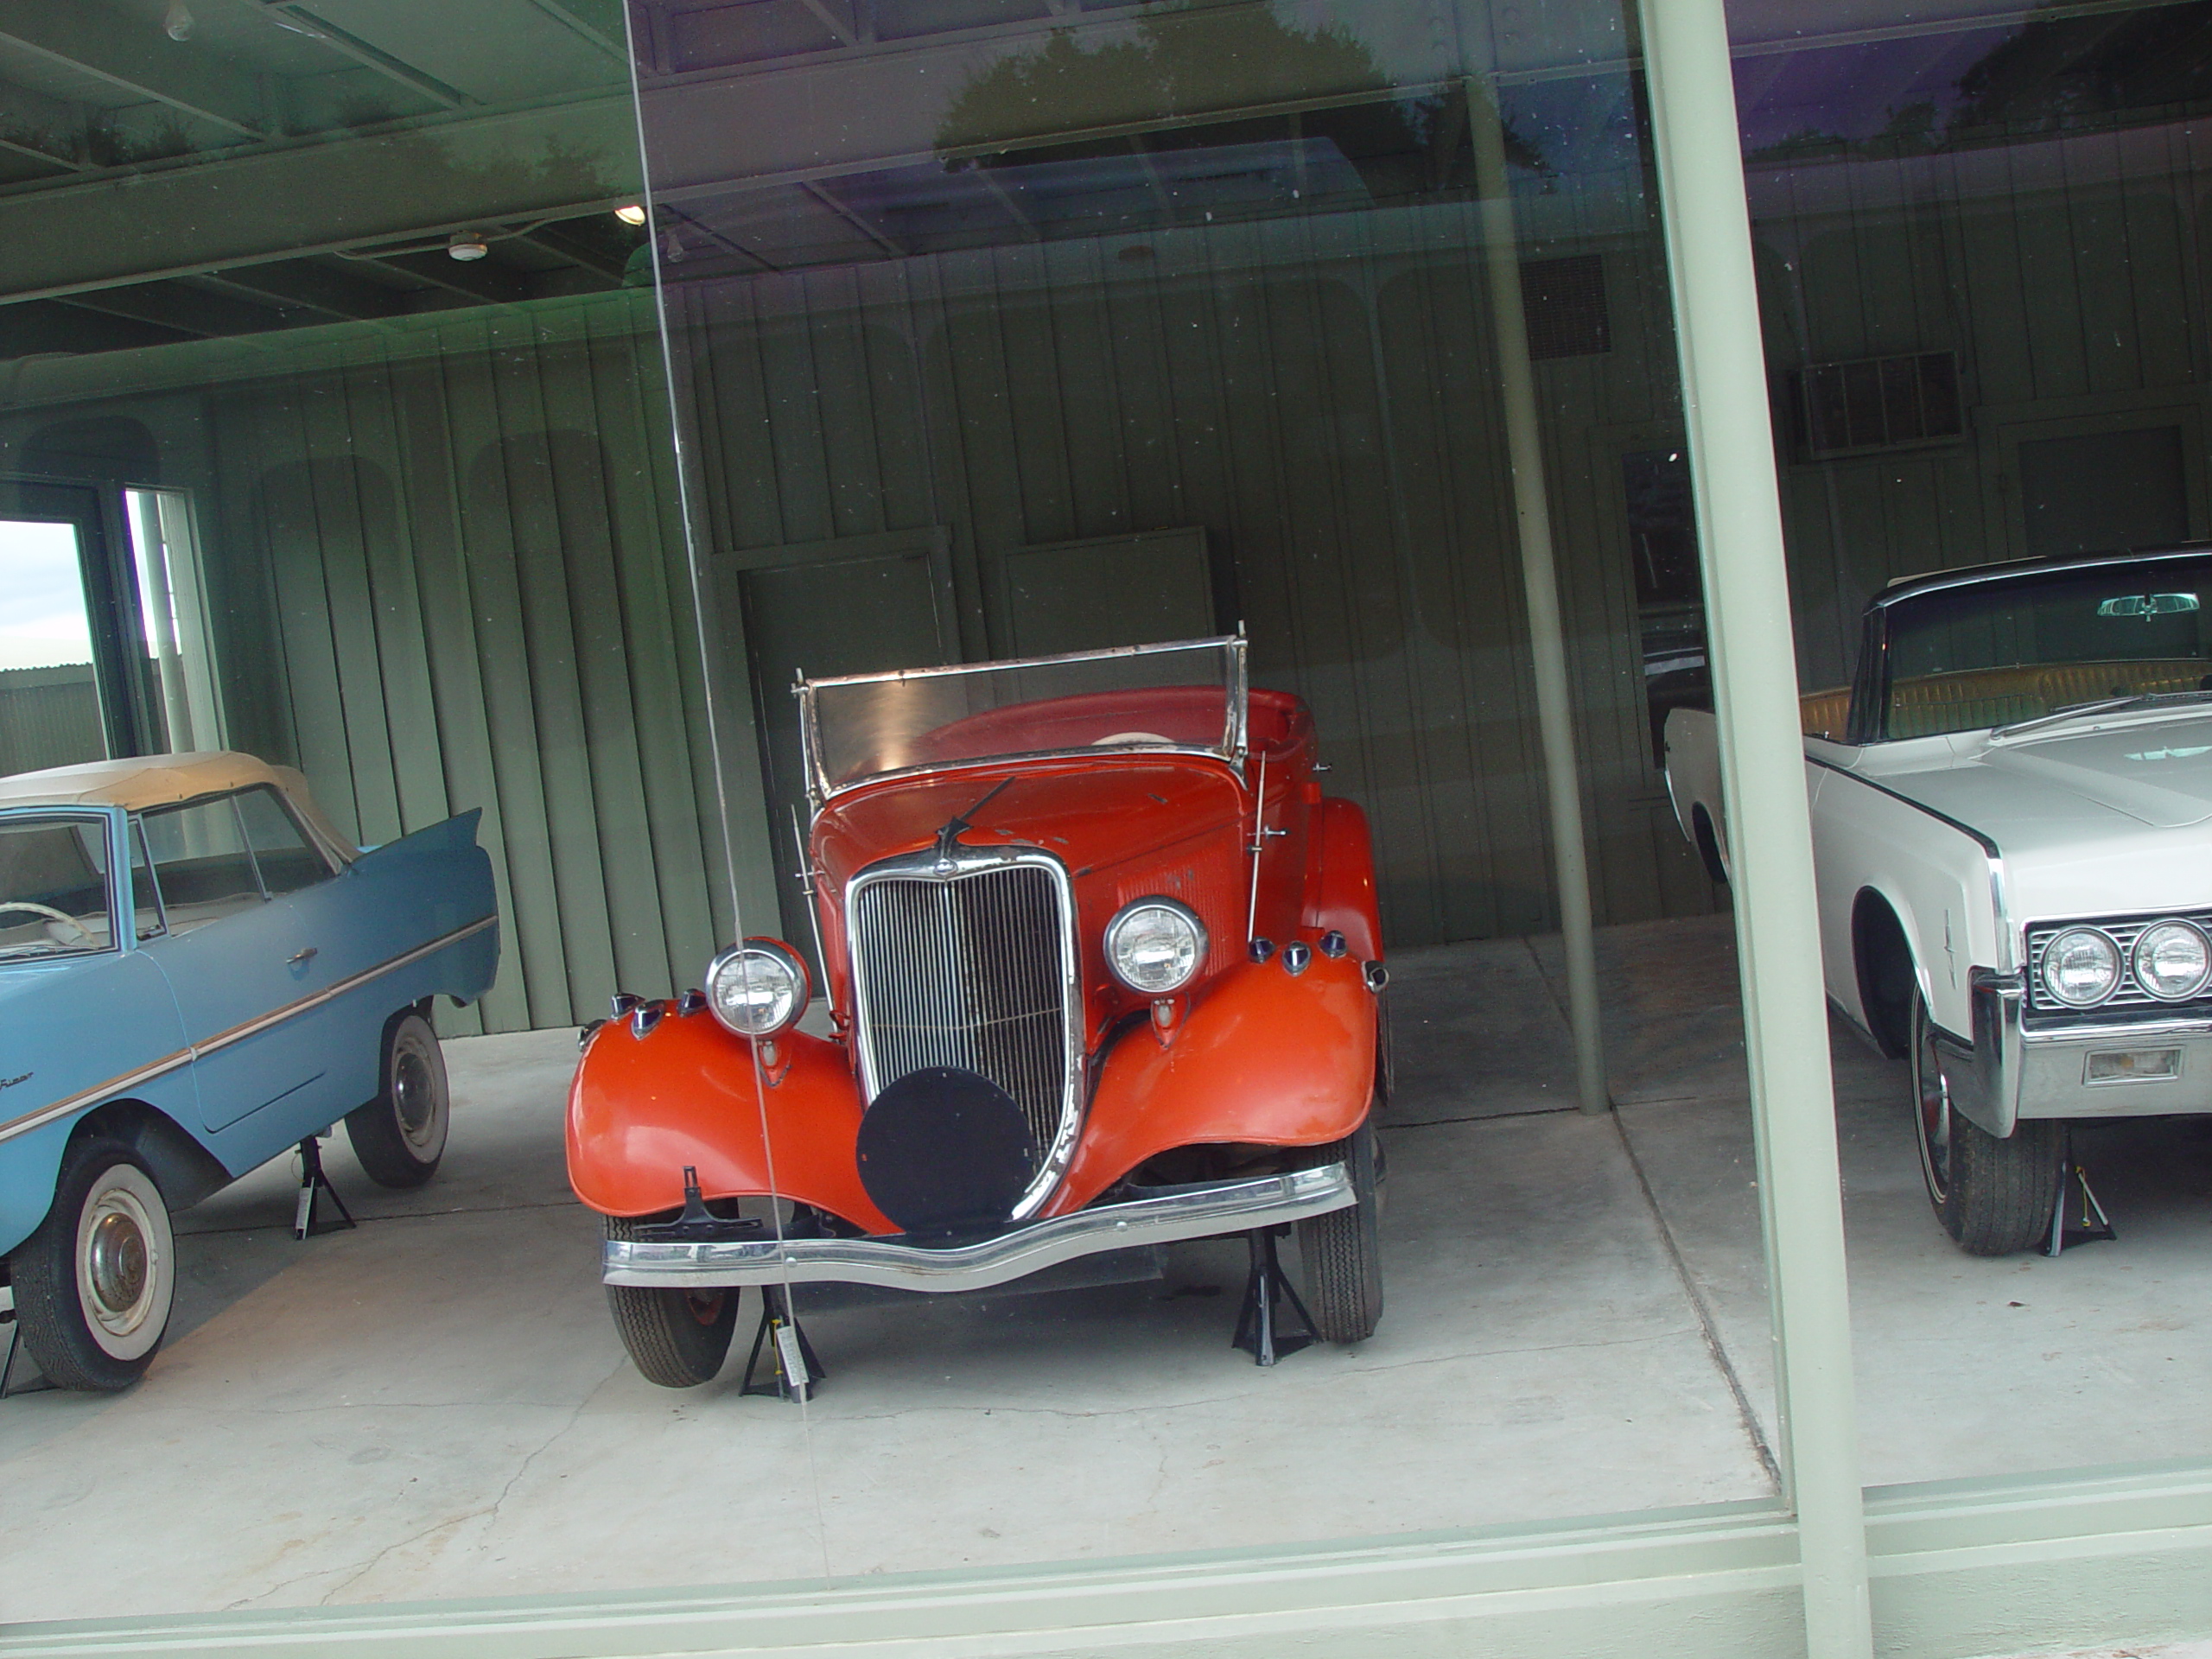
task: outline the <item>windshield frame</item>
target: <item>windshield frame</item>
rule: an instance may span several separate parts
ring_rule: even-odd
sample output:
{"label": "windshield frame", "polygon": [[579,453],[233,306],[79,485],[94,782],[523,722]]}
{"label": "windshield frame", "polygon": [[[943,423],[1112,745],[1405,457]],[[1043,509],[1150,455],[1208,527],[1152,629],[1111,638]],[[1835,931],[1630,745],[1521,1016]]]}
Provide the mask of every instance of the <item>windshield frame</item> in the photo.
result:
{"label": "windshield frame", "polygon": [[[810,804],[816,810],[836,795],[888,779],[931,774],[960,768],[1080,755],[1136,754],[1187,754],[1226,760],[1242,773],[1249,747],[1249,699],[1247,640],[1242,633],[1025,658],[945,664],[808,679],[802,672],[792,688],[799,704],[803,770]],[[1152,744],[1041,750],[931,762],[862,774],[833,785],[823,768],[817,689],[1046,668],[1064,664],[1207,650],[1225,651],[1229,662],[1224,737],[1220,747]]]}
{"label": "windshield frame", "polygon": [[0,807],[0,828],[27,819],[46,818],[60,823],[99,823],[105,848],[105,867],[101,875],[106,889],[109,924],[106,944],[70,946],[57,944],[54,950],[19,955],[0,950],[0,973],[35,964],[79,960],[135,948],[137,940],[124,941],[134,930],[115,926],[118,896],[117,855],[120,849],[128,861],[127,843],[123,837],[124,810],[117,807],[58,802],[29,803]]}
{"label": "windshield frame", "polygon": [[1861,647],[1853,675],[1845,736],[1849,746],[1862,747],[1961,734],[1918,734],[1905,737],[1891,737],[1887,729],[1892,686],[1891,614],[1897,607],[1929,595],[1965,588],[2008,588],[2050,578],[2125,569],[2150,572],[2171,564],[2212,563],[2212,542],[2154,549],[2005,562],[1899,579],[1870,600],[1864,613]]}

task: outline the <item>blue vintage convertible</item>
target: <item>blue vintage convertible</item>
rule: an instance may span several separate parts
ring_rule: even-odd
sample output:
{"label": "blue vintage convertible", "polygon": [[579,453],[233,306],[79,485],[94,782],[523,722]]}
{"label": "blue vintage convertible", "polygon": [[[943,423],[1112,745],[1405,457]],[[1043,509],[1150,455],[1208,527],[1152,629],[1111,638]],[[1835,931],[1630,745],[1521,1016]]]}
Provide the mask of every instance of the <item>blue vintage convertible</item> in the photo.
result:
{"label": "blue vintage convertible", "polygon": [[341,1119],[364,1171],[385,1186],[412,1187],[434,1173],[447,1142],[448,1101],[443,1061],[427,1016],[438,993],[467,1003],[487,989],[497,967],[499,934],[493,878],[473,810],[365,853],[350,844],[316,808],[300,774],[237,753],[113,760],[0,778],[0,1245],[22,1344],[52,1383],[89,1390],[127,1388],[149,1365],[168,1322],[177,1276],[169,1216]]}

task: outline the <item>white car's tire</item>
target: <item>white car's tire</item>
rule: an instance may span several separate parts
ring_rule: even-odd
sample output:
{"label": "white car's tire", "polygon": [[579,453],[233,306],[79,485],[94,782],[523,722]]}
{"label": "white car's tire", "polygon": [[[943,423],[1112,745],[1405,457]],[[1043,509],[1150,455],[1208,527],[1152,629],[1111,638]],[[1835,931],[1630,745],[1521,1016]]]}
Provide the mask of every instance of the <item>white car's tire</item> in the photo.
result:
{"label": "white car's tire", "polygon": [[173,1306],[176,1280],[174,1236],[168,1206],[147,1166],[127,1143],[102,1135],[75,1142],[65,1156],[51,1209],[38,1230],[10,1255],[10,1275],[23,1343],[49,1382],[64,1389],[113,1392],[129,1387],[143,1374],[163,1338]]}
{"label": "white car's tire", "polygon": [[2059,1120],[2021,1120],[2009,1137],[1999,1138],[1970,1122],[1953,1108],[1924,999],[1915,990],[1911,1009],[1910,1074],[1921,1165],[1929,1197],[1939,1221],[1950,1237],[1969,1254],[1993,1257],[2027,1249],[2048,1235],[2064,1152],[2064,1124]]}

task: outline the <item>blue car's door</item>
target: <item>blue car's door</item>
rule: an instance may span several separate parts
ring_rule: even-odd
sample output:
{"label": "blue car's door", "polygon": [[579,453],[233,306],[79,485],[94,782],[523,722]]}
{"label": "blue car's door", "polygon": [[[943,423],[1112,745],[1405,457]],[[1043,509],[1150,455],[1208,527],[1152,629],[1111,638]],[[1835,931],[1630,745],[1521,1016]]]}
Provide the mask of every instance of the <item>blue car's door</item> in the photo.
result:
{"label": "blue car's door", "polygon": [[[477,995],[488,980],[493,940],[482,931],[496,909],[488,860],[474,841],[477,816],[472,811],[365,852],[335,879],[301,887],[288,898],[315,951],[310,971],[326,995],[309,1016],[317,1050],[327,1057],[334,1109],[323,1121],[372,1099],[382,1085],[383,1039],[387,1020],[433,989]],[[482,978],[472,981],[462,957],[483,957]]]}
{"label": "blue car's door", "polygon": [[[195,1049],[202,1124],[218,1131],[276,1100],[310,1090],[328,1068],[303,1019],[317,988],[315,960],[299,914],[290,905],[272,900],[257,868],[238,794],[226,794],[146,811],[141,823],[165,918],[166,931],[146,945],[174,987],[187,1038]],[[226,1162],[257,1161],[226,1147]]]}

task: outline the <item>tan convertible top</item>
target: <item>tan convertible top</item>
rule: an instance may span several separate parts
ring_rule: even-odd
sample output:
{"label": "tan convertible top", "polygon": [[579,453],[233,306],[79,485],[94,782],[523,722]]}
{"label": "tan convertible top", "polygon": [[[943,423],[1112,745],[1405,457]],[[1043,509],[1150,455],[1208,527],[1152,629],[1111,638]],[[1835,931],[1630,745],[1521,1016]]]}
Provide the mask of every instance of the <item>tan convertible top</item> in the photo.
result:
{"label": "tan convertible top", "polygon": [[359,849],[334,827],[314,800],[303,775],[293,768],[276,766],[240,752],[213,751],[103,760],[0,777],[0,807],[37,805],[118,806],[139,810],[266,783],[279,788],[315,835],[347,861],[359,856]]}

